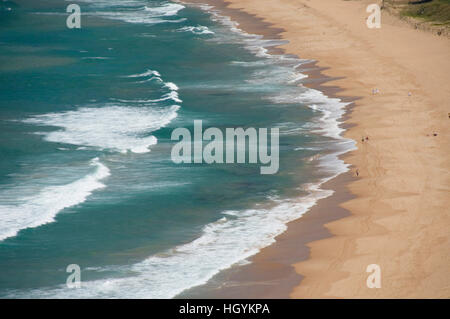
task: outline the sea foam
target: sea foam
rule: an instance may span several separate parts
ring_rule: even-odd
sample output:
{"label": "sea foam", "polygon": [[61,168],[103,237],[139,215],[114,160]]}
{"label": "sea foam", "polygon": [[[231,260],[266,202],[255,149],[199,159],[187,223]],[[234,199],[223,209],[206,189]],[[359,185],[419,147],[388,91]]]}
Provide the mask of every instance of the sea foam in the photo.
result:
{"label": "sea foam", "polygon": [[204,26],[187,26],[179,29],[177,30],[180,32],[190,32],[197,35],[214,34],[214,32],[210,30],[209,29],[208,27]]}
{"label": "sea foam", "polygon": [[140,0],[81,0],[77,2],[82,2],[88,5],[88,10],[82,14],[89,16],[96,16],[113,20],[118,20],[130,23],[148,24],[171,23],[178,23],[186,20],[184,19],[170,19],[171,17],[176,16],[179,11],[185,8],[183,5],[177,3],[165,2],[158,6],[153,7],[149,6],[149,2]]}
{"label": "sea foam", "polygon": [[[100,182],[111,174],[107,166],[101,163],[98,158],[94,158],[89,165],[96,167],[93,173],[89,174],[84,177],[66,185],[48,186],[43,188],[38,194],[18,199],[16,204],[0,205],[0,240],[15,236],[22,229],[37,227],[49,223],[54,222],[56,215],[63,209],[74,206],[83,202],[96,190],[106,186]],[[0,193],[0,198],[4,196]]]}
{"label": "sea foam", "polygon": [[128,106],[124,103],[109,104],[93,107],[81,107],[73,111],[37,115],[24,120],[24,122],[43,126],[51,126],[63,128],[60,130],[42,133],[37,133],[45,136],[45,141],[92,147],[107,150],[123,152],[130,151],[136,153],[144,153],[149,151],[149,147],[157,143],[157,139],[150,133],[164,127],[177,117],[178,105],[173,105],[169,107],[142,107]]}
{"label": "sea foam", "polygon": [[[196,240],[173,248],[156,255],[151,256],[136,264],[128,266],[108,266],[107,270],[114,272],[122,278],[112,278],[90,281],[83,281],[80,289],[69,289],[63,285],[51,288],[17,292],[13,293],[15,297],[64,298],[173,298],[185,290],[205,283],[215,274],[236,264],[255,254],[261,249],[273,243],[275,237],[286,230],[288,222],[300,217],[321,198],[329,196],[333,191],[319,189],[318,183],[305,185],[310,194],[300,199],[285,201],[273,199],[270,206],[238,211],[224,211],[222,217],[216,221],[203,227],[202,233]],[[99,267],[98,272],[103,272],[105,269]],[[132,276],[126,275],[132,273]]]}

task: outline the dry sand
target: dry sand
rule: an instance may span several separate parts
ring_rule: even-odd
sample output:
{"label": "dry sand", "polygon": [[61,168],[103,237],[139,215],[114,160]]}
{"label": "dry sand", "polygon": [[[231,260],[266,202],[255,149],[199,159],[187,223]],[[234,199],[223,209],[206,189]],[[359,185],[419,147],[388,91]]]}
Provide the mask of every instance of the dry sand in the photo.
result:
{"label": "dry sand", "polygon": [[[318,60],[318,66],[326,68],[322,73],[334,79],[330,83],[343,89],[338,95],[359,97],[346,123],[351,127],[344,135],[356,140],[358,149],[344,158],[352,166],[352,172],[359,171],[359,177],[346,185],[354,197],[339,205],[351,212],[350,216],[325,224],[333,236],[306,244],[311,248],[310,258],[295,264],[296,271],[304,277],[300,284],[294,288],[291,297],[298,298],[450,298],[450,206],[450,40],[418,30],[383,12],[380,29],[368,29],[365,22],[369,14],[366,10],[367,5],[377,1],[309,0],[228,0],[228,7],[249,13],[282,30],[281,36],[291,42],[282,49],[301,58]],[[368,264],[377,264],[381,267],[382,289],[369,289],[366,285]],[[324,209],[330,214],[339,209],[326,205]],[[369,136],[369,141],[361,143],[362,136]],[[376,87],[379,94],[371,94]]]}

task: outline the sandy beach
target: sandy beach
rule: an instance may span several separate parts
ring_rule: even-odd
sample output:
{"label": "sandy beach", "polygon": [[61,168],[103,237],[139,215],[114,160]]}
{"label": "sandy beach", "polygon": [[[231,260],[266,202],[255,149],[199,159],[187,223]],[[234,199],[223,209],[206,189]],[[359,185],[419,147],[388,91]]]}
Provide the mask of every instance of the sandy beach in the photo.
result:
{"label": "sandy beach", "polygon": [[[345,155],[345,161],[352,165],[351,171],[331,186],[336,192],[330,199],[324,200],[306,215],[290,225],[287,232],[277,238],[277,243],[265,249],[253,259],[254,265],[247,267],[247,274],[258,269],[277,269],[282,264],[291,263],[299,276],[285,275],[284,288],[289,287],[291,298],[450,298],[450,243],[449,236],[450,160],[449,156],[450,118],[450,58],[450,39],[415,29],[410,25],[383,11],[380,29],[368,29],[366,7],[375,1],[309,0],[229,0],[208,2],[226,9],[245,31],[259,33],[244,20],[250,16],[271,28],[290,43],[281,47],[287,53],[316,61],[315,70],[327,77],[327,82],[321,85],[321,90],[344,98],[355,97],[345,122],[345,136],[357,141],[357,150]],[[380,265],[382,288],[369,289],[366,284],[368,274],[365,269],[371,264]],[[258,296],[283,297],[259,292]],[[312,226],[311,220],[326,227]],[[316,229],[316,233],[305,232],[306,229]],[[327,217],[318,218],[320,212]]]}

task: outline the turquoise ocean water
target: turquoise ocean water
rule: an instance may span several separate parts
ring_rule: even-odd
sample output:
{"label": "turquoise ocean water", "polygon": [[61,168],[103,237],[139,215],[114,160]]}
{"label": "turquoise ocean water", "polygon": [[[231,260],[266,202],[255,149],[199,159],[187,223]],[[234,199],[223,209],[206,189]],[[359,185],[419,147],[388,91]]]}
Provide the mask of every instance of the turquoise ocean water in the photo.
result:
{"label": "turquoise ocean water", "polygon": [[[339,120],[346,104],[300,85],[304,76],[299,70],[307,61],[292,56],[267,54],[267,48],[283,42],[243,33],[234,22],[205,5],[184,5],[168,1],[122,0],[43,1],[4,1],[0,3],[0,297],[139,298],[171,298],[189,288],[205,283],[217,273],[255,254],[286,229],[286,223],[299,217],[320,198],[329,196],[331,192],[320,189],[320,183],[348,169],[336,156],[352,147],[353,143],[340,137]],[[276,175],[260,175],[260,164],[174,164],[171,159],[171,132],[179,126],[193,130],[193,120],[202,120],[204,127],[232,128],[237,127],[280,128],[280,169]],[[66,288],[66,266],[77,263],[81,268],[82,289]],[[69,3],[78,3],[82,9],[81,29],[68,29],[66,8]]]}

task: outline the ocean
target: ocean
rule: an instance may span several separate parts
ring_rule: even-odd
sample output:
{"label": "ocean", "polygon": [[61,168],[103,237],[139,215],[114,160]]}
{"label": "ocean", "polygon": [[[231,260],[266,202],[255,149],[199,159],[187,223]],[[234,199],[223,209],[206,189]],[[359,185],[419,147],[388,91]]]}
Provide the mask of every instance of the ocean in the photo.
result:
{"label": "ocean", "polygon": [[[0,298],[172,298],[189,289],[204,284],[221,271],[246,260],[273,242],[275,237],[286,230],[286,223],[300,217],[320,199],[331,195],[333,191],[320,189],[320,184],[349,169],[337,156],[353,148],[353,142],[340,136],[343,130],[339,125],[347,104],[301,85],[306,76],[298,70],[310,61],[289,55],[270,53],[270,49],[286,42],[246,33],[234,22],[209,6],[150,0],[44,0],[40,1],[2,1],[0,8]],[[194,120],[202,120],[204,128],[280,128],[280,161],[278,174],[261,175],[259,164],[175,164],[171,159],[171,150],[175,143],[170,136],[174,129],[183,127],[193,131]],[[68,29],[66,7],[73,2],[81,7],[81,29]],[[67,288],[67,265],[78,264],[81,270],[81,288]]]}

